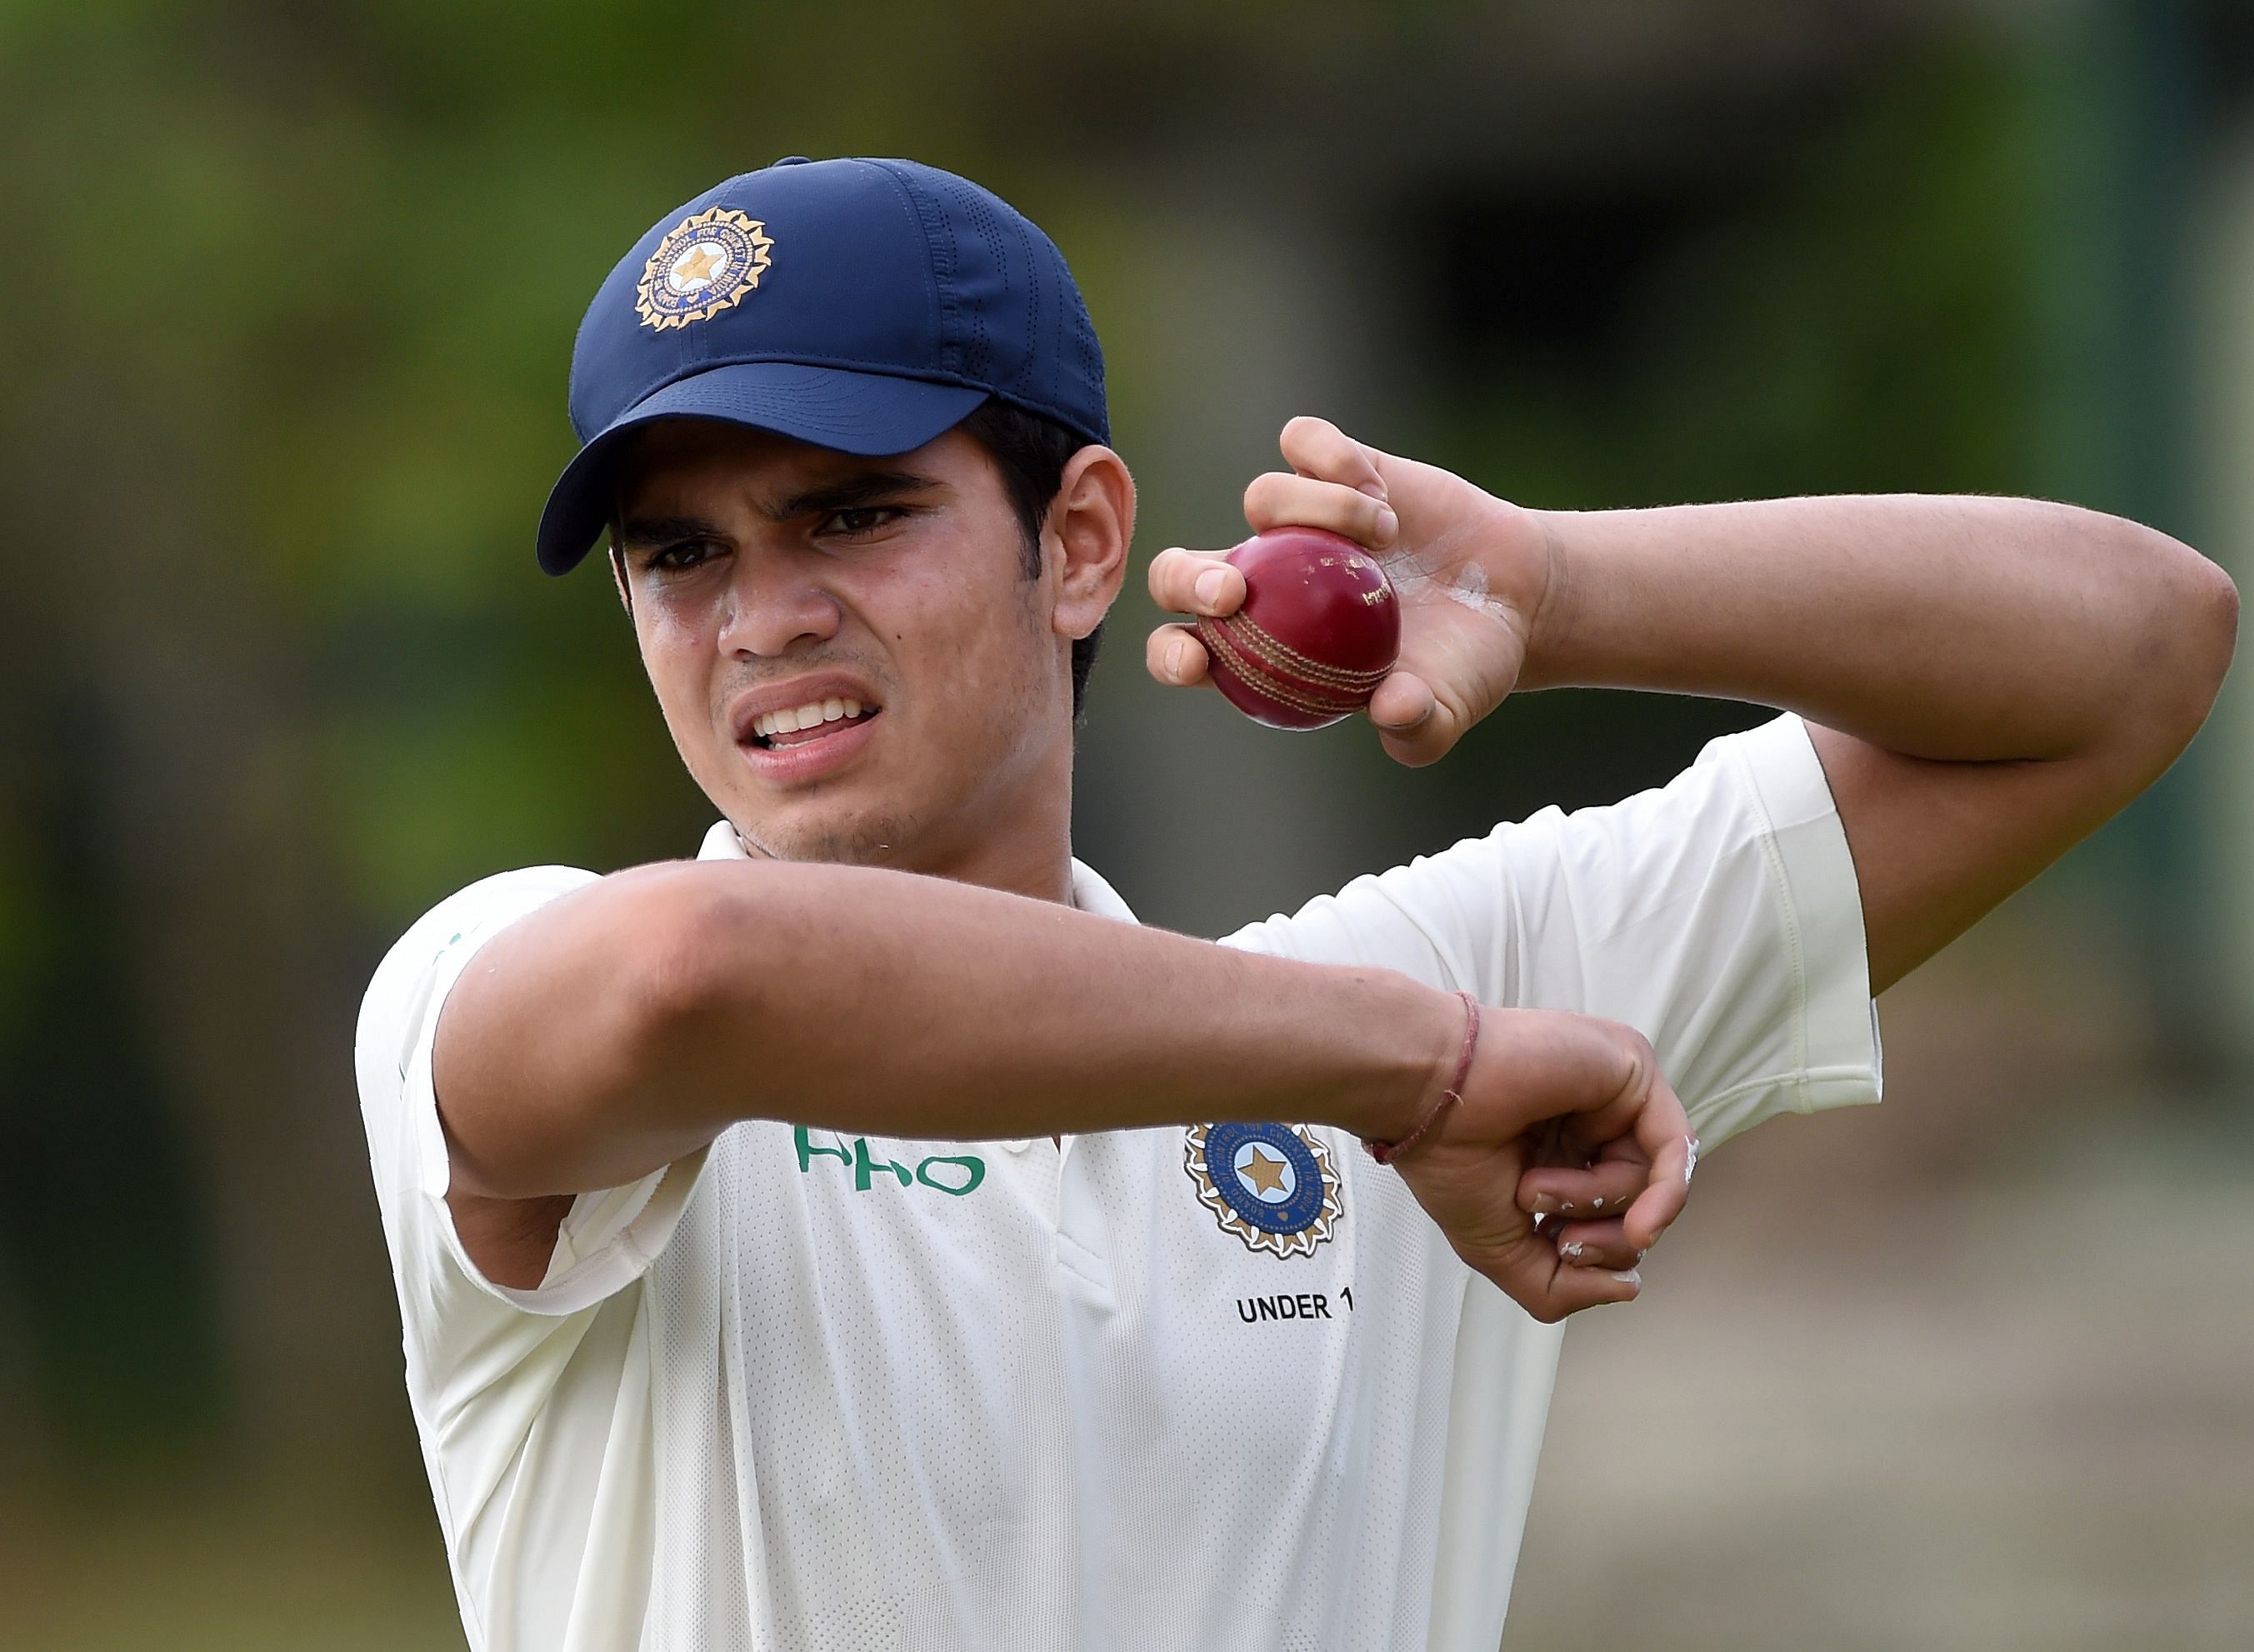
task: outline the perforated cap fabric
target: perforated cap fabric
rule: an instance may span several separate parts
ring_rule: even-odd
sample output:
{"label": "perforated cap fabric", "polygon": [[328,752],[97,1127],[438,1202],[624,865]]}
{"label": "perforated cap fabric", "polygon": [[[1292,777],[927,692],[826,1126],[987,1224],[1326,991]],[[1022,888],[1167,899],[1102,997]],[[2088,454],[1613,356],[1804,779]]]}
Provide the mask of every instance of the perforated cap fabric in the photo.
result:
{"label": "perforated cap fabric", "polygon": [[[755,1120],[643,1182],[576,1200],[542,1284],[515,1292],[480,1278],[445,1217],[446,1152],[429,1079],[430,1036],[448,989],[487,937],[589,875],[550,867],[488,880],[440,905],[393,948],[369,990],[358,1047],[363,1113],[402,1313],[409,1387],[471,1645],[480,1652],[663,1648],[667,1652],[970,1652],[996,1648],[1493,1652],[1500,1637],[1559,1342],[1460,1264],[1395,1174],[1326,1127],[1214,1124],[1014,1143],[899,1139]],[[1709,1144],[1769,1116],[1876,1100],[1880,1063],[1853,866],[1805,730],[1789,718],[1715,744],[1672,786],[1614,807],[1510,824],[1241,932],[1227,943],[1302,959],[1395,969],[1495,1004],[1585,1009],[1645,1030]],[[1103,881],[1075,864],[1074,903],[1131,922]],[[724,824],[706,839],[708,858],[741,854]]]}

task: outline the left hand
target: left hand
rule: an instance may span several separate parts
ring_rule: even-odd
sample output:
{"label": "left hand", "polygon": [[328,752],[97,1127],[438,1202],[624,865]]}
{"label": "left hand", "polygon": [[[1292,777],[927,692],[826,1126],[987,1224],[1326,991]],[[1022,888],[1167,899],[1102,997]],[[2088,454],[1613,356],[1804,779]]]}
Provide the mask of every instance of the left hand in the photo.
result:
{"label": "left hand", "polygon": [[[1243,512],[1255,533],[1289,524],[1324,528],[1353,539],[1381,560],[1401,600],[1403,629],[1399,662],[1371,699],[1368,714],[1388,753],[1408,766],[1428,765],[1445,754],[1470,726],[1492,711],[1516,685],[1553,571],[1549,539],[1532,514],[1440,468],[1382,452],[1353,439],[1327,421],[1300,416],[1285,425],[1278,444],[1292,472],[1262,474],[1245,491]],[[1149,575],[1151,594],[1163,610],[1220,618],[1234,612],[1245,598],[1244,578],[1218,554],[1172,549],[1153,558]],[[1145,648],[1148,669],[1161,682],[1190,687],[1208,679],[1208,654],[1190,627],[1169,624],[1153,631]]]}
{"label": "left hand", "polygon": [[[1545,1324],[1590,1306],[1634,1299],[1642,1287],[1636,1264],[1685,1207],[1694,1146],[1684,1110],[1648,1040],[1624,1026],[1576,1013],[1496,1008],[1487,1011],[1454,1106],[1429,1117],[1429,1133],[1390,1162],[1461,1258]],[[1566,1201],[1577,1208],[1569,1219],[1555,1215]]]}

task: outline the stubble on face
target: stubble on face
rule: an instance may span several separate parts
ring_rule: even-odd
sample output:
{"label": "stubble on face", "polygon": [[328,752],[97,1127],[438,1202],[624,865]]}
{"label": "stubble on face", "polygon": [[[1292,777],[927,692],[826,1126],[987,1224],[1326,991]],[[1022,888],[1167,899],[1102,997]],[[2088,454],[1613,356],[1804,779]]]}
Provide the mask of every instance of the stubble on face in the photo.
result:
{"label": "stubble on face", "polygon": [[864,813],[843,820],[795,827],[786,822],[764,833],[759,827],[732,821],[738,839],[752,858],[794,862],[881,866],[890,864],[900,846],[916,843],[924,830],[921,821],[908,816],[883,816]]}
{"label": "stubble on face", "polygon": [[[791,451],[720,431],[676,432],[643,514],[710,520],[760,545],[759,569],[777,570],[799,555],[810,579],[834,578],[838,632],[714,662],[707,634],[718,588],[690,584],[686,597],[652,596],[636,606],[646,662],[676,743],[700,787],[728,818],[748,854],[779,860],[881,865],[948,876],[992,859],[995,843],[1059,830],[1042,797],[1068,797],[1070,730],[1054,726],[1061,662],[1041,600],[1045,586],[1025,574],[1022,530],[986,458],[954,436],[895,466],[944,479],[943,512],[911,526],[907,550],[842,548],[834,559],[791,551],[802,528],[781,530],[760,516],[759,499],[829,479],[838,466],[824,457],[804,476]],[[830,669],[867,683],[889,724],[865,760],[827,780],[773,793],[746,771],[734,741],[728,706],[749,690]],[[692,676],[704,679],[692,701],[680,693]]]}
{"label": "stubble on face", "polygon": [[[736,794],[743,781],[730,749],[719,757],[711,777],[698,775],[701,788],[724,810],[746,850],[755,858],[847,864],[882,864],[902,845],[916,843],[923,826],[914,814],[864,810],[836,818],[810,808],[760,812],[746,808]],[[728,706],[738,696],[758,688],[772,675],[794,676],[831,669],[853,673],[872,685],[886,704],[892,702],[893,686],[881,662],[858,649],[832,648],[792,662],[788,672],[734,671],[716,684],[710,711],[710,727],[724,730],[729,722]],[[818,784],[800,794],[802,804],[819,804],[827,788]],[[676,739],[686,760],[690,754],[690,743]]]}
{"label": "stubble on face", "polygon": [[[825,818],[814,808],[746,819],[745,809],[729,813],[738,840],[753,858],[807,863],[920,867],[944,839],[961,831],[976,811],[988,787],[1015,780],[1037,738],[1042,671],[1050,643],[1039,599],[1039,582],[1018,578],[1007,622],[1018,629],[1023,648],[1003,654],[1013,668],[1004,683],[980,685],[956,703],[968,716],[947,726],[969,736],[945,755],[962,788],[948,819],[938,819],[923,811],[878,808]],[[856,668],[879,686],[887,681],[877,662],[842,653],[799,662],[795,668]],[[802,794],[802,803],[819,803],[822,788],[816,786]],[[738,681],[723,692],[720,705],[749,686]],[[1012,556],[1023,556],[1022,543],[1012,544]]]}

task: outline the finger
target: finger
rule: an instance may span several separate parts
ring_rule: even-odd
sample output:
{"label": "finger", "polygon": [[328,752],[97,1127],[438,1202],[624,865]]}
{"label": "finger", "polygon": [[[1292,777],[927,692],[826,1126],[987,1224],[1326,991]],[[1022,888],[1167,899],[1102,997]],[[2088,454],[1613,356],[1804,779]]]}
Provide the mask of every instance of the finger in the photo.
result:
{"label": "finger", "polygon": [[[1488,1277],[1538,1320],[1551,1324],[1589,1307],[1636,1299],[1642,1282],[1638,1270],[1569,1266],[1551,1253],[1530,1258],[1527,1264],[1505,1266],[1488,1272]],[[1538,1250],[1549,1253],[1547,1245]]]}
{"label": "finger", "polygon": [[1520,1180],[1518,1199],[1521,1208],[1533,1214],[1582,1217],[1623,1214],[1650,1183],[1650,1165],[1638,1151],[1633,1157],[1607,1159],[1586,1168],[1539,1167],[1527,1171]]}
{"label": "finger", "polygon": [[1146,667],[1151,676],[1161,683],[1180,687],[1194,687],[1208,680],[1208,657],[1202,643],[1188,627],[1174,624],[1154,628],[1146,642]]}
{"label": "finger", "polygon": [[1235,612],[1245,599],[1246,589],[1243,574],[1218,554],[1174,548],[1161,551],[1152,562],[1148,571],[1149,593],[1162,611],[1221,618]]}
{"label": "finger", "polygon": [[1329,421],[1301,415],[1285,424],[1278,444],[1285,459],[1299,475],[1335,482],[1382,500],[1386,496],[1385,484],[1370,450],[1350,438]]}
{"label": "finger", "polygon": [[1656,1074],[1647,1105],[1636,1119],[1634,1136],[1650,1158],[1647,1186],[1631,1205],[1626,1217],[1628,1236],[1640,1247],[1649,1247],[1685,1208],[1697,1147],[1681,1100],[1663,1078]]}
{"label": "finger", "polygon": [[1256,533],[1284,526],[1314,527],[1337,533],[1376,551],[1391,545],[1398,533],[1398,521],[1390,505],[1348,486],[1324,480],[1273,472],[1256,477],[1246,489],[1242,504],[1246,519]]}
{"label": "finger", "polygon": [[1644,1248],[1637,1247],[1627,1237],[1621,1221],[1567,1222],[1557,1229],[1555,1242],[1559,1259],[1568,1266],[1624,1270],[1635,1269],[1644,1257]]}
{"label": "finger", "polygon": [[[1631,1027],[1592,1018],[1499,1011],[1493,1053],[1515,1071],[1516,1096],[1535,1110],[1533,1119],[1576,1114],[1571,1134],[1592,1144],[1631,1136],[1649,1166],[1627,1214],[1628,1235],[1638,1248],[1647,1248],[1682,1211],[1687,1189],[1690,1134],[1681,1101],[1661,1072],[1650,1043]],[[1483,1036],[1474,1060],[1483,1068],[1488,1042]]]}

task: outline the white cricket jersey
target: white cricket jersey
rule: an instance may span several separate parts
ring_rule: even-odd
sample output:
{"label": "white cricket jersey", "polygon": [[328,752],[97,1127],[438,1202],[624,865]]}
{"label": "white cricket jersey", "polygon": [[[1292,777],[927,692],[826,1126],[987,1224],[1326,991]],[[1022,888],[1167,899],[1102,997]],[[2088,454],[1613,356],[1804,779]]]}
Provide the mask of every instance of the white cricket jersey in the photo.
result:
{"label": "white cricket jersey", "polygon": [[[551,866],[489,878],[439,904],[384,959],[364,1004],[356,1057],[372,1163],[402,1313],[407,1382],[469,1641],[480,1652],[862,1652],[1012,1648],[1492,1652],[1500,1637],[1560,1340],[1461,1264],[1400,1182],[1338,1130],[1220,1122],[1025,1142],[908,1140],[751,1121],[640,1184],[576,1200],[539,1288],[514,1290],[481,1277],[449,1222],[447,1153],[432,1094],[431,1035],[449,987],[493,934],[593,874]],[[1707,1144],[1769,1116],[1877,1100],[1880,1065],[1855,872],[1820,767],[1797,718],[1716,741],[1671,785],[1605,808],[1539,814],[1240,931],[1224,944],[1302,959],[1384,966],[1495,1005],[1573,1009],[1624,1020],[1648,1034]],[[1133,922],[1107,884],[1074,863],[1074,904]],[[706,838],[704,858],[741,857],[724,823]]]}

